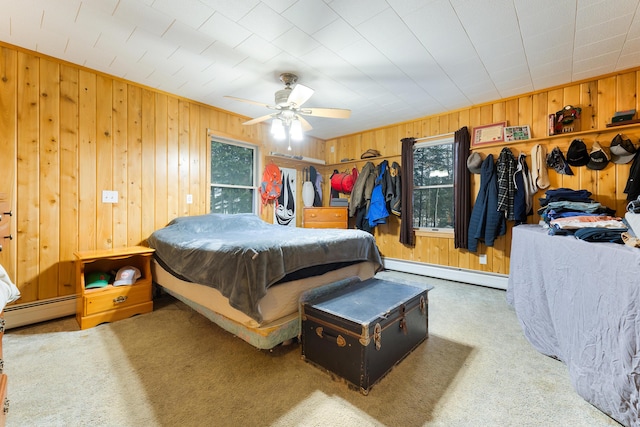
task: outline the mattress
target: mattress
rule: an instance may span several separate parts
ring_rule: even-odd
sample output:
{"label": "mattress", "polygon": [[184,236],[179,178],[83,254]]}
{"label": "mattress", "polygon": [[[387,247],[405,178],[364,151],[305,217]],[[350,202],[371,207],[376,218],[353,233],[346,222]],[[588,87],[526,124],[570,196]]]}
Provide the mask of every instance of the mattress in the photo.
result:
{"label": "mattress", "polygon": [[330,271],[346,265],[367,261],[377,264],[378,270],[383,264],[373,236],[361,230],[327,229],[302,229],[270,224],[251,214],[222,215],[218,213],[175,218],[166,226],[153,232],[148,239],[149,246],[155,249],[154,256],[164,268],[175,276],[189,282],[205,285],[216,289],[229,300],[229,304],[260,323],[265,322],[257,304],[267,293],[268,289],[284,281],[291,281],[291,275],[316,276],[317,272],[309,273],[309,269],[329,267],[323,271]]}
{"label": "mattress", "polygon": [[228,300],[215,288],[179,279],[163,268],[161,264],[154,259],[151,266],[154,283],[160,286],[168,293],[185,303],[223,328],[259,348],[272,348],[280,343],[297,336],[299,331],[298,310],[298,299],[303,292],[348,278],[357,277],[362,281],[374,276],[379,266],[373,262],[361,262],[316,276],[283,283],[270,287],[267,293],[259,302],[258,307],[262,315],[262,321],[258,322],[242,312],[230,306]]}

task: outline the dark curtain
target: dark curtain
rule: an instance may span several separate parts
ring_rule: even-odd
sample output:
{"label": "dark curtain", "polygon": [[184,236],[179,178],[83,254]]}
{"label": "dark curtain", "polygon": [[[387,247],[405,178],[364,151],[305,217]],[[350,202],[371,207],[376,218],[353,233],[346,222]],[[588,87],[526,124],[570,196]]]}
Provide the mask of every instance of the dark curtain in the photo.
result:
{"label": "dark curtain", "polygon": [[402,202],[401,209],[401,224],[399,241],[406,245],[415,246],[415,237],[413,229],[413,176],[414,166],[413,147],[415,142],[415,138],[402,138],[401,164],[401,170],[404,177],[401,183],[401,197]]}
{"label": "dark curtain", "polygon": [[471,213],[470,192],[470,173],[467,167],[467,160],[470,154],[470,135],[466,126],[455,132],[454,139],[454,248],[468,249],[468,236],[469,222]]}

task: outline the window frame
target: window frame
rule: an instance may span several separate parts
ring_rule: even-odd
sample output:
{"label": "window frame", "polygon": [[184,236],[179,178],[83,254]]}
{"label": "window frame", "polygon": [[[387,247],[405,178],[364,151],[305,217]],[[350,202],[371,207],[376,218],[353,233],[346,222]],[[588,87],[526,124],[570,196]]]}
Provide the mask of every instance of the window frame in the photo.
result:
{"label": "window frame", "polygon": [[[207,170],[208,190],[207,194],[208,204],[208,213],[212,212],[211,204],[212,200],[211,194],[214,187],[223,188],[249,189],[253,191],[252,200],[252,214],[258,215],[259,201],[259,177],[258,177],[260,162],[260,150],[259,146],[250,143],[219,136],[212,133],[208,133],[208,159]],[[213,184],[211,175],[212,163],[212,144],[215,142],[230,145],[252,150],[253,152],[253,181],[251,185],[217,184]]]}
{"label": "window frame", "polygon": [[[415,150],[427,147],[450,144],[451,146],[452,182],[453,183],[444,185],[422,186],[415,186],[415,174],[416,170],[414,162],[414,175],[412,178],[414,181],[413,192],[420,188],[451,188],[453,191],[455,187],[455,169],[454,165],[455,155],[453,151],[455,148],[455,142],[454,135],[449,136],[442,136],[435,139],[431,139],[427,141],[419,141],[415,143],[413,147],[414,159],[415,159]],[[455,230],[455,218],[454,216],[453,227],[449,228],[439,227],[412,227],[416,235],[427,235],[433,237],[442,237],[453,238]],[[412,194],[412,209],[414,209],[415,199],[414,194]],[[453,199],[451,209],[455,212],[455,199]]]}

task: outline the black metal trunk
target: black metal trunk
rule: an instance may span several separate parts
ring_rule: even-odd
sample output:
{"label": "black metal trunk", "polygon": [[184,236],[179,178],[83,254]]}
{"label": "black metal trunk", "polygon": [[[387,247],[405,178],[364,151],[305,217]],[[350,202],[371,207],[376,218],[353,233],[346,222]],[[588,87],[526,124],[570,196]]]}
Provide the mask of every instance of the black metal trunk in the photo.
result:
{"label": "black metal trunk", "polygon": [[350,286],[324,296],[304,302],[301,307],[302,325],[301,334],[303,359],[320,366],[343,378],[366,395],[372,386],[377,382],[414,349],[428,337],[428,292],[432,287],[402,284],[373,278]]}

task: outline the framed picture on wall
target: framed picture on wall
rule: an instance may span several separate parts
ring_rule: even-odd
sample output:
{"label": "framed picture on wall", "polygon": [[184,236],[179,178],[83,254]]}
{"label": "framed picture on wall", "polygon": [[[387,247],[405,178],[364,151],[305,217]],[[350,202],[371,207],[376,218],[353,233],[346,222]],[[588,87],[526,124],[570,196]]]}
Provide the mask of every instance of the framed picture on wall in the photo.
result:
{"label": "framed picture on wall", "polygon": [[506,126],[506,122],[493,123],[493,124],[475,127],[473,130],[473,137],[471,141],[471,146],[474,147],[489,144],[499,143],[504,141],[504,133],[503,131]]}
{"label": "framed picture on wall", "polygon": [[527,125],[523,126],[510,126],[504,128],[504,141],[510,142],[531,139],[530,127]]}

